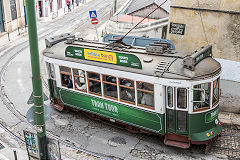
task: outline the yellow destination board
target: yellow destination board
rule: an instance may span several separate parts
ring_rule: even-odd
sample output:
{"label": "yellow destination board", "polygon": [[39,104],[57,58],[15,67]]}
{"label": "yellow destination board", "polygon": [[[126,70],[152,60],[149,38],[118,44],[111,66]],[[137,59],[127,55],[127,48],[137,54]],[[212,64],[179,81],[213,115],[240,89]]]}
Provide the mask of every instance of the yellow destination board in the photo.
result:
{"label": "yellow destination board", "polygon": [[90,60],[101,62],[116,64],[117,64],[117,60],[116,53],[103,51],[95,50],[88,49],[84,49],[84,55],[85,59]]}

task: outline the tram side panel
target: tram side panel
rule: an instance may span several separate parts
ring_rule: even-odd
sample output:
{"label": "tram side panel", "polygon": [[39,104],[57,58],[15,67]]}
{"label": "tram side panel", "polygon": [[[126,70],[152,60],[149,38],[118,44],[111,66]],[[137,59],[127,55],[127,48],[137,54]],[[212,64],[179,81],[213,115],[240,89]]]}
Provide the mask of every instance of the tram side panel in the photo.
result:
{"label": "tram side panel", "polygon": [[[49,82],[50,98],[54,99],[58,99],[65,107],[69,106],[78,109],[95,114],[108,118],[130,125],[155,133],[165,135],[165,115],[152,111],[141,109],[136,107],[123,104],[119,103],[100,97],[89,95],[86,93],[76,92],[76,90],[59,87],[57,87],[58,82],[57,84],[56,80],[49,77],[48,84]],[[58,66],[55,66],[55,73],[58,73]]]}

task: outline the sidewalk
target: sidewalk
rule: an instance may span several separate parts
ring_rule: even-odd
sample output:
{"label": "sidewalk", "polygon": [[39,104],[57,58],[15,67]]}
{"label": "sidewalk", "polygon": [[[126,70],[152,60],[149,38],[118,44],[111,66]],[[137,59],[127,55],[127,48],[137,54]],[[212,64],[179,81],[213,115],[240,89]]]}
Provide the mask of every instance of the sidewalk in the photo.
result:
{"label": "sidewalk", "polygon": [[27,28],[25,29],[26,28],[22,28],[18,30],[16,30],[14,31],[9,33],[5,32],[1,34],[0,35],[0,52],[2,52],[6,46],[10,44],[18,39],[23,36],[27,34]]}
{"label": "sidewalk", "polygon": [[231,113],[225,112],[220,112],[219,115],[219,119],[222,124],[227,125],[233,125],[237,126],[237,127],[240,131],[240,114]]}
{"label": "sidewalk", "polygon": [[[22,36],[26,35],[28,30],[27,25],[26,28],[24,26],[18,30],[13,31],[8,33],[9,32],[4,32],[0,34],[0,52],[2,52],[6,46],[7,45],[16,40]],[[66,6],[65,8],[62,8],[61,12],[59,9],[57,17],[53,18],[51,17],[53,16],[46,17],[42,17],[37,20],[37,23],[41,23],[53,21],[63,17],[65,15],[69,13],[67,10]],[[80,7],[81,7],[91,1],[92,0],[86,0],[84,4],[83,3],[79,3],[78,7],[75,3],[74,8],[72,5],[71,8],[71,12],[73,12]]]}

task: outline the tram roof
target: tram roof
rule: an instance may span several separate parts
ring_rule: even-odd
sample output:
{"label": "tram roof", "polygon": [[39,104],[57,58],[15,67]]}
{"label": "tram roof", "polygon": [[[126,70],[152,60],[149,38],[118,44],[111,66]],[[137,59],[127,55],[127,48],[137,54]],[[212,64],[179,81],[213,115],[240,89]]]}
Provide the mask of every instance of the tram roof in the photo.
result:
{"label": "tram roof", "polygon": [[[208,78],[217,74],[221,71],[221,65],[215,60],[211,57],[207,57],[202,59],[195,65],[194,70],[190,70],[183,65],[183,62],[185,58],[190,56],[190,53],[177,52],[171,51],[171,54],[159,54],[147,52],[145,47],[137,47],[125,48],[115,47],[114,49],[110,47],[105,43],[101,43],[90,41],[83,41],[85,40],[78,41],[74,40],[71,44],[67,43],[67,40],[63,40],[53,44],[53,45],[48,47],[43,51],[43,55],[50,58],[79,63],[92,65],[107,68],[140,74],[158,77],[174,79],[181,79],[185,80],[198,79],[203,79]],[[117,65],[117,64],[104,63],[90,60],[81,59],[70,57],[66,57],[66,50],[69,46],[86,49],[105,51],[103,52],[117,53],[134,55],[140,60],[142,67],[141,69]]]}

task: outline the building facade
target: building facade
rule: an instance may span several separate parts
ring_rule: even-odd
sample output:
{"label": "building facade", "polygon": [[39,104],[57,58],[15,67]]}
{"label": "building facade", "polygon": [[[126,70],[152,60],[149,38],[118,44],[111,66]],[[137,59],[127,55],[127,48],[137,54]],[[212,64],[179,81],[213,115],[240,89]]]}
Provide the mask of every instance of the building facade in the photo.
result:
{"label": "building facade", "polygon": [[[5,32],[11,32],[25,26],[25,23],[27,26],[25,0],[0,0],[0,33]],[[67,10],[66,0],[35,0],[35,2],[36,16],[37,20],[42,17],[47,17],[54,18],[63,15]]]}
{"label": "building facade", "polygon": [[[202,46],[209,44],[213,45],[214,57],[224,59],[235,61],[240,61],[240,46],[237,42],[239,41],[240,37],[240,9],[240,0],[190,0],[192,1],[186,0],[173,0],[171,7],[170,23],[174,24],[176,28],[169,26],[168,31],[168,38],[173,41],[177,49],[181,50],[185,50],[191,52]],[[185,30],[185,32],[178,35],[176,25],[181,28]],[[170,32],[175,30],[176,32]]]}
{"label": "building facade", "polygon": [[0,0],[0,32],[10,32],[22,27],[25,23],[24,8],[24,4],[23,0],[11,0],[7,1],[3,0]]}

